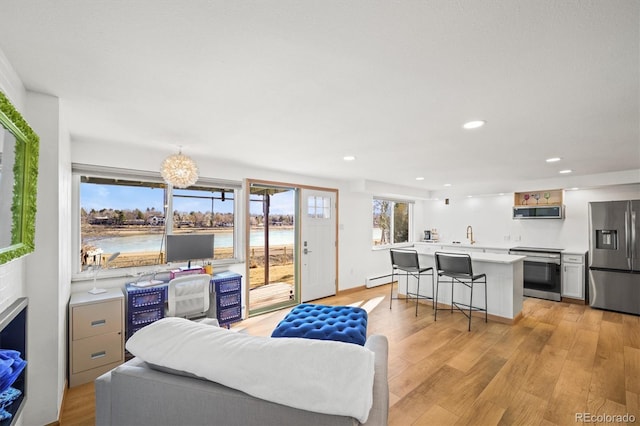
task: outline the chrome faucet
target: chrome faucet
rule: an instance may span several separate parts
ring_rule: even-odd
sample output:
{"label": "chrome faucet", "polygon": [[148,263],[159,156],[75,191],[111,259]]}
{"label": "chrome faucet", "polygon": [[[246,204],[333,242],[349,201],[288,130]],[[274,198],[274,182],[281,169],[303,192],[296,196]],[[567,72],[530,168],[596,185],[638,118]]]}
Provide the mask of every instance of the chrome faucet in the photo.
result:
{"label": "chrome faucet", "polygon": [[470,241],[470,244],[474,244],[475,242],[475,240],[473,238],[473,232],[472,227],[473,226],[469,225],[466,230],[466,239],[467,237]]}

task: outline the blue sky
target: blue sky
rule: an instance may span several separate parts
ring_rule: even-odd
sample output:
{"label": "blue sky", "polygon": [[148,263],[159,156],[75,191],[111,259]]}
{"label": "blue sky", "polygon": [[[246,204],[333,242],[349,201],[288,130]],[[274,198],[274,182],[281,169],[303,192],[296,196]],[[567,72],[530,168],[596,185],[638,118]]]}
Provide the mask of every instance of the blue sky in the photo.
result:
{"label": "blue sky", "polygon": [[[294,213],[295,205],[294,196],[296,191],[281,192],[276,194],[271,197],[270,208],[270,214],[286,215],[290,215]],[[250,214],[261,215],[262,213],[262,204],[258,202],[250,202]]]}
{"label": "blue sky", "polygon": [[[88,212],[92,209],[98,211],[104,208],[122,210],[133,210],[137,208],[144,212],[148,208],[154,208],[158,211],[163,211],[163,196],[164,192],[162,188],[152,188],[112,185],[81,183],[80,188],[80,205]],[[274,195],[271,201],[271,214],[293,214],[294,206],[294,190]],[[174,210],[187,212],[194,211],[206,212],[211,210],[211,201],[204,199],[194,199],[174,198]],[[233,207],[233,201],[214,200],[214,211],[224,213],[231,212]],[[251,202],[251,214],[262,214],[262,209],[260,203]],[[202,195],[203,193],[195,191],[180,190],[179,194],[195,194]]]}
{"label": "blue sky", "polygon": [[163,189],[159,188],[144,188],[114,185],[105,185],[81,183],[80,188],[80,199],[81,207],[88,211],[92,209],[98,211],[104,208],[123,210],[128,209],[132,210],[137,208],[144,211],[149,207],[159,211],[163,211]]}

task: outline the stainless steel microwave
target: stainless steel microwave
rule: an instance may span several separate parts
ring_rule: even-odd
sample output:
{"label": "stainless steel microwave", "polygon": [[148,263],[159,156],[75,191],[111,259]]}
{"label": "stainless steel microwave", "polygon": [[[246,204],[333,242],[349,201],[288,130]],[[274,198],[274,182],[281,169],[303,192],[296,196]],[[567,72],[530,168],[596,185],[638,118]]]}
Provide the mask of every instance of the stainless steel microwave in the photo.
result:
{"label": "stainless steel microwave", "polygon": [[551,206],[545,205],[538,206],[513,206],[513,219],[564,219],[564,206],[562,205]]}

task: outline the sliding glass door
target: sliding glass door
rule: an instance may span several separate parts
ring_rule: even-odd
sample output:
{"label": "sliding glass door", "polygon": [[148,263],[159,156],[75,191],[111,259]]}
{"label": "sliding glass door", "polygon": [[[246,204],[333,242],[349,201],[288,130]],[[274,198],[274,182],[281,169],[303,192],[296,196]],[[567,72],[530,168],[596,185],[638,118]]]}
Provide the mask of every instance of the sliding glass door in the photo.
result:
{"label": "sliding glass door", "polygon": [[293,305],[299,303],[297,256],[298,214],[298,189],[292,187],[250,182],[248,186],[249,192],[247,229],[249,229],[247,248],[249,300],[249,316]]}

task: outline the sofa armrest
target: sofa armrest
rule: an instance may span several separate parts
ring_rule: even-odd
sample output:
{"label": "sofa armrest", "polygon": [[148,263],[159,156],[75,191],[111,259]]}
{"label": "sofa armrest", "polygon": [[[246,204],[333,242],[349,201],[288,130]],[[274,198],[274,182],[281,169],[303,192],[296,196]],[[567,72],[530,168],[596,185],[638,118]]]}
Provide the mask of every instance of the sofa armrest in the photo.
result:
{"label": "sofa armrest", "polygon": [[363,425],[370,426],[388,425],[389,397],[388,374],[388,341],[385,335],[371,335],[366,342],[364,346],[375,353],[375,372],[373,390],[373,404],[367,422]]}
{"label": "sofa armrest", "polygon": [[[331,415],[302,410],[256,398],[242,392],[208,380],[151,369],[148,364],[137,358],[133,359],[111,371],[110,397],[111,413],[108,419],[111,425],[161,425],[173,426],[181,424],[199,425],[212,424],[247,426],[279,425],[340,426],[354,426],[359,423],[352,417]],[[105,404],[96,394],[96,406]],[[100,426],[107,423],[95,423]]]}
{"label": "sofa armrest", "polygon": [[109,371],[95,379],[95,397],[96,401],[101,401],[96,406],[95,416],[96,426],[110,425],[112,424],[111,417],[111,372]]}
{"label": "sofa armrest", "polygon": [[[223,424],[262,425],[266,423],[285,425],[289,424],[322,425],[354,425],[359,423],[353,418],[315,413],[273,403],[255,398],[241,392],[207,380],[150,369],[147,364],[138,358],[133,359],[96,379],[96,425],[127,424],[195,424],[216,423]],[[386,336],[372,334],[364,345],[375,354],[374,368],[373,403],[366,426],[386,426],[388,422],[389,399],[388,376],[388,342]]]}

